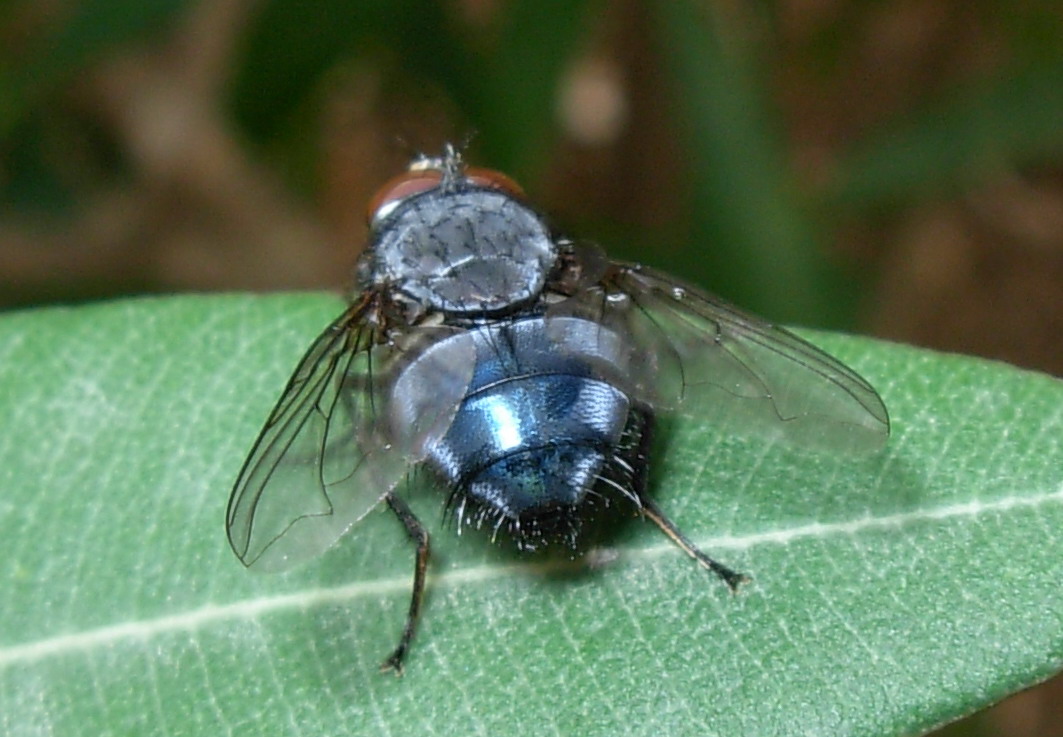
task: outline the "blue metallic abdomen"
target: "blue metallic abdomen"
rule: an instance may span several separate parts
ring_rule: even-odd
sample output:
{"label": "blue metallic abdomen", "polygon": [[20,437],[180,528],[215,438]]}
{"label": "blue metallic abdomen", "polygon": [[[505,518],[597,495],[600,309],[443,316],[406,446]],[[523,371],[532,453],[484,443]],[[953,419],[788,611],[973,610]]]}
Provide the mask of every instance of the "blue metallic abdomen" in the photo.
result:
{"label": "blue metallic abdomen", "polygon": [[[626,359],[617,349],[624,344],[595,323],[568,317],[555,319],[532,318],[478,328],[446,339],[435,351],[453,351],[454,355],[472,356],[467,341],[475,342],[475,363],[472,380],[444,437],[429,446],[426,462],[452,490],[451,504],[461,520],[506,528],[518,534],[529,547],[537,537],[554,536],[550,529],[566,523],[604,477],[617,475],[608,468],[616,462],[633,409],[628,394],[616,385]],[[567,529],[557,533],[571,537]]]}

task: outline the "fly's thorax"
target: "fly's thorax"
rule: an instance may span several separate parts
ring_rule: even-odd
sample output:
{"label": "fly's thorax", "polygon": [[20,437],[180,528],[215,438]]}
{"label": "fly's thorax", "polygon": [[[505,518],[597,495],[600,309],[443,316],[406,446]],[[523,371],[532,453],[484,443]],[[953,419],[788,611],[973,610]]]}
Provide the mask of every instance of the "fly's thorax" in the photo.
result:
{"label": "fly's thorax", "polygon": [[543,219],[511,194],[494,189],[468,186],[449,190],[439,188],[410,198],[374,226],[372,248],[363,263],[362,278],[367,286],[391,289],[428,309],[456,315],[494,315],[538,298],[557,259],[557,248]]}

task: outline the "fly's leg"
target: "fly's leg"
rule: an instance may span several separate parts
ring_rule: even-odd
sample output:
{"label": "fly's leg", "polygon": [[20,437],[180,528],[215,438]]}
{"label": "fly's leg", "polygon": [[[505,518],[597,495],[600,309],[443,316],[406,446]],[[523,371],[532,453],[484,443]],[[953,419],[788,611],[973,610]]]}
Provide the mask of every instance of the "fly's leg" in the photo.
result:
{"label": "fly's leg", "polygon": [[623,465],[630,473],[629,485],[637,498],[641,513],[655,524],[679,547],[705,568],[720,577],[733,592],[749,578],[714,560],[694,545],[660,509],[646,493],[649,481],[647,460],[651,449],[655,419],[651,411],[644,407],[637,407],[632,412],[625,433],[629,435],[628,455]]}
{"label": "fly's leg", "polygon": [[413,637],[424,595],[426,570],[430,551],[428,532],[412,512],[406,503],[393,494],[389,492],[385,497],[389,507],[403,524],[409,537],[417,546],[412,595],[404,628],[398,645],[381,666],[382,671],[393,670],[397,675],[401,675],[403,671],[402,663]]}
{"label": "fly's leg", "polygon": [[655,523],[672,541],[705,568],[711,571],[721,578],[734,593],[742,583],[749,581],[748,577],[729,568],[711,558],[693,544],[657,506],[651,499],[641,496],[642,515]]}

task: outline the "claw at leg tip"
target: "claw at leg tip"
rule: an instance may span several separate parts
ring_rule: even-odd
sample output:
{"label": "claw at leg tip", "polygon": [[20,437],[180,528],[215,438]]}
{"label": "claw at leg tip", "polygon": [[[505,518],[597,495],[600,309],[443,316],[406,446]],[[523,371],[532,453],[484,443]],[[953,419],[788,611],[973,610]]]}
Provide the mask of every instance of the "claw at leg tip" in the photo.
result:
{"label": "claw at leg tip", "polygon": [[382,673],[393,672],[396,677],[403,677],[403,667],[400,659],[393,655],[392,655],[383,662],[380,667],[380,672]]}

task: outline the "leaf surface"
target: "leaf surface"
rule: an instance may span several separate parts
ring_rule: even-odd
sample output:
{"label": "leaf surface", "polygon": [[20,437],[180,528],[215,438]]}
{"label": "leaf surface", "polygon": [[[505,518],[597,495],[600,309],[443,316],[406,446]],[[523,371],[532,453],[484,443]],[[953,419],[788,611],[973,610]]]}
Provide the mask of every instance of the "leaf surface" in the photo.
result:
{"label": "leaf surface", "polygon": [[408,600],[414,555],[399,523],[386,513],[372,513],[332,550],[300,569],[275,576],[250,574],[231,555],[223,530],[225,503],[246,452],[304,348],[342,307],[337,299],[320,295],[152,298],[0,317],[0,540],[0,732],[6,735],[199,734],[310,735],[360,734],[823,735],[912,734],[959,717],[1050,676],[1063,665],[1063,382],[1008,366],[863,339],[816,333],[810,338],[861,372],[880,390],[892,414],[894,433],[883,455],[866,458],[822,456],[723,435],[707,419],[676,426],[655,460],[656,497],[679,526],[711,554],[754,579],[735,596],[649,526],[637,520],[619,528],[589,566],[525,560],[441,524],[442,494],[411,489],[413,507],[430,526],[436,551],[422,623],[402,680],[376,672],[396,640]]}

